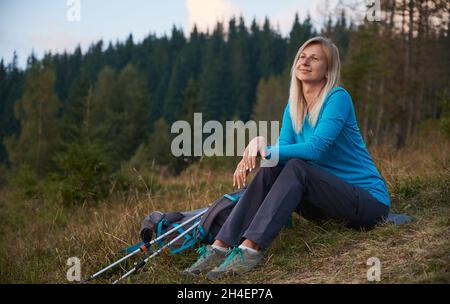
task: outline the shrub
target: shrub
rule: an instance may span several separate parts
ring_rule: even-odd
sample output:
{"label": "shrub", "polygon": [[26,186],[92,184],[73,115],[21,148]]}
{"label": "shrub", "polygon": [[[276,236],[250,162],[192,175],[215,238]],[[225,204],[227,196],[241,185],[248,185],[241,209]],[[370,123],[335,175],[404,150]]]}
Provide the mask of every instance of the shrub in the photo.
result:
{"label": "shrub", "polygon": [[40,192],[39,191],[38,178],[36,173],[31,166],[26,163],[22,163],[16,170],[14,170],[11,174],[8,180],[8,184],[17,190],[26,198],[32,198],[38,196]]}
{"label": "shrub", "polygon": [[5,166],[0,164],[0,187],[1,187],[7,184],[7,176],[8,172]]}
{"label": "shrub", "polygon": [[160,187],[158,176],[157,167],[151,167],[141,166],[138,168],[128,165],[121,167],[121,170],[114,174],[114,187],[111,191],[118,191],[122,192],[133,191],[151,193],[157,192]]}
{"label": "shrub", "polygon": [[59,179],[60,184],[59,188],[60,194],[64,202],[69,203],[74,203],[88,201],[95,201],[107,197],[110,186],[110,178],[111,169],[104,157],[104,153],[99,146],[87,142],[73,143],[69,146],[66,152],[59,153],[54,159],[58,167],[59,174],[53,177]]}

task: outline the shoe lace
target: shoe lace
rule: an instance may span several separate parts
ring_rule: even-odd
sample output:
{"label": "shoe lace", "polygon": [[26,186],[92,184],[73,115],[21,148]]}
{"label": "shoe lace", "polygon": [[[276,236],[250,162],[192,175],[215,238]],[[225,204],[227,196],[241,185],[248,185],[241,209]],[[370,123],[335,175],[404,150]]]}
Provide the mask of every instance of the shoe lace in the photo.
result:
{"label": "shoe lace", "polygon": [[197,249],[196,252],[200,255],[200,259],[205,258],[208,253],[208,250],[206,245],[203,245]]}
{"label": "shoe lace", "polygon": [[238,255],[241,259],[242,261],[244,260],[244,256],[243,251],[242,249],[236,246],[235,246],[227,253],[227,257],[225,261],[224,261],[222,265],[223,267],[227,267],[230,263],[231,264],[235,257],[236,256]]}

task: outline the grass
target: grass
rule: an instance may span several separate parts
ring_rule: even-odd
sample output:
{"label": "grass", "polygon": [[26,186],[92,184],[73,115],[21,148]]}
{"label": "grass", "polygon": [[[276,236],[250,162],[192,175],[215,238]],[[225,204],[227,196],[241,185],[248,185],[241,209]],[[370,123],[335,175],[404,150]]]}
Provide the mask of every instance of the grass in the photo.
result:
{"label": "grass", "polygon": [[[371,231],[362,232],[351,230],[330,221],[320,226],[294,215],[294,228],[285,228],[266,252],[263,264],[250,274],[222,279],[219,283],[367,283],[367,260],[371,257],[377,257],[381,262],[381,283],[450,283],[450,178],[449,141],[437,135],[413,142],[399,152],[384,146],[371,149],[371,154],[379,170],[387,182],[391,196],[393,212],[410,214],[415,220],[399,227],[389,224],[384,224]],[[122,256],[119,250],[140,241],[138,232],[142,218],[153,210],[190,210],[203,207],[225,193],[233,190],[231,182],[232,169],[210,169],[201,163],[191,167],[177,177],[169,177],[159,181],[162,185],[155,193],[132,191],[126,194],[112,196],[99,204],[70,207],[37,198],[28,199],[21,196],[19,189],[4,188],[0,190],[0,283],[66,283],[67,259],[74,256],[80,258],[83,276],[91,274]],[[178,255],[161,254],[141,271],[129,279],[128,283],[180,283],[187,282],[179,275],[180,271],[195,261],[197,255],[192,250]],[[108,283],[132,265],[130,261],[95,282]],[[198,282],[207,283],[202,277]]]}

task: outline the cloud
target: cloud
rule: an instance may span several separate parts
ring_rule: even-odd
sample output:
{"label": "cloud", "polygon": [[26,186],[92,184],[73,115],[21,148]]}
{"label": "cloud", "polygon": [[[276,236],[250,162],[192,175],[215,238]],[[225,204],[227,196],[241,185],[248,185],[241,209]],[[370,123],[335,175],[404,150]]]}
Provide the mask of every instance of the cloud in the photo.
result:
{"label": "cloud", "polygon": [[225,21],[229,19],[233,16],[239,16],[242,12],[240,7],[228,0],[185,0],[186,5],[188,13],[188,28],[190,32],[196,23],[198,30],[205,31],[209,28],[210,30],[213,29],[217,21]]}

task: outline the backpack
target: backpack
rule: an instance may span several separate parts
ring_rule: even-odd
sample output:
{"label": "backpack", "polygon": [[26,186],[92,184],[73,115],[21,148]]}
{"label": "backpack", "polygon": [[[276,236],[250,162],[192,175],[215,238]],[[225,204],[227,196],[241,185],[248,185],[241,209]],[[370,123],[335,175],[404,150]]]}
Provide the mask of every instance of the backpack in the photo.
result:
{"label": "backpack", "polygon": [[179,226],[183,223],[207,210],[203,215],[176,230],[177,233],[172,233],[158,242],[159,246],[163,246],[188,229],[198,222],[199,224],[188,233],[172,244],[169,249],[173,255],[187,249],[193,247],[199,243],[208,244],[212,244],[215,237],[244,192],[245,188],[240,189],[240,190],[230,193],[224,195],[209,205],[209,207],[188,211],[181,212],[177,211],[167,212],[155,211],[150,214],[143,220],[140,231],[140,235],[143,242],[147,243],[151,241],[154,234],[156,238],[162,235],[169,230]]}

